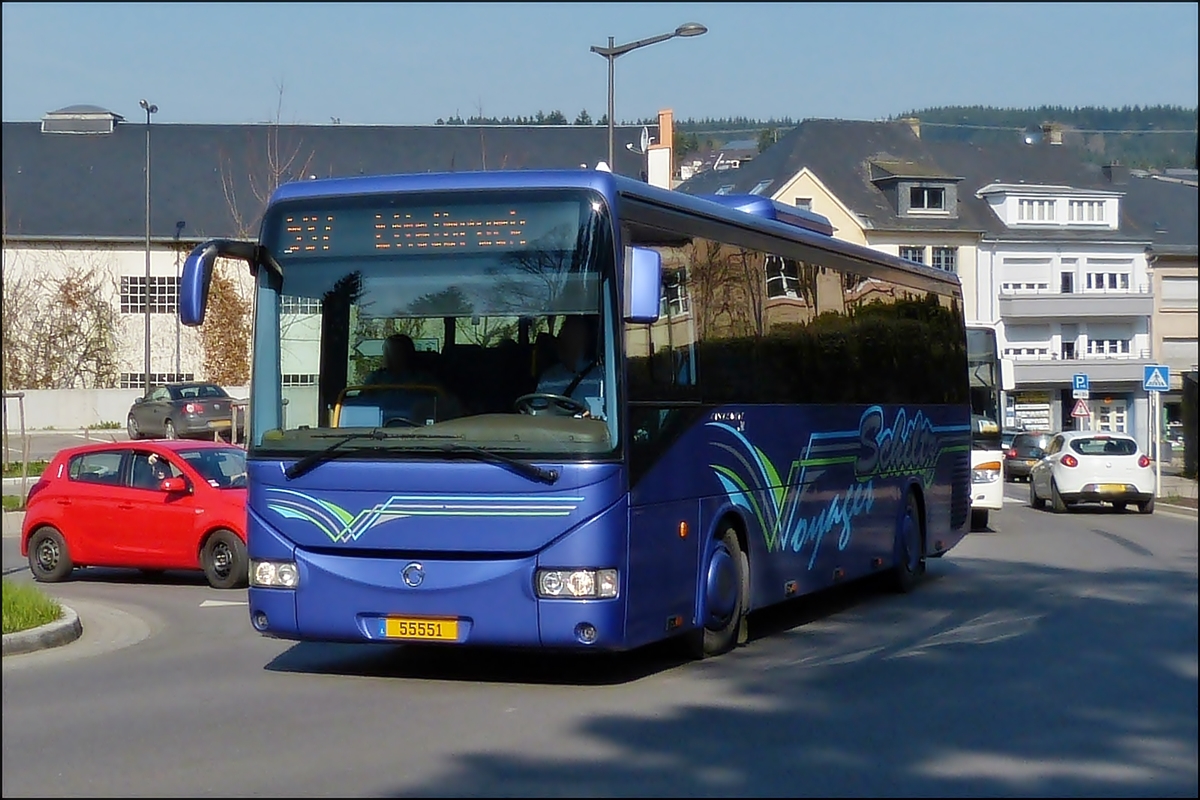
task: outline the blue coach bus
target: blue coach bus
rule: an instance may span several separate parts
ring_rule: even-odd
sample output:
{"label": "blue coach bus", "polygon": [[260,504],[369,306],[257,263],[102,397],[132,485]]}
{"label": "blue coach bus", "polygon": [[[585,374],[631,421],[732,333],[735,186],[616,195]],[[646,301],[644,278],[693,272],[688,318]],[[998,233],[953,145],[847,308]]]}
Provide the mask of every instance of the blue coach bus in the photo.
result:
{"label": "blue coach bus", "polygon": [[285,639],[354,642],[427,642],[621,651],[677,635],[696,657],[719,654],[745,640],[748,612],[840,583],[887,571],[902,592],[966,534],[970,514],[970,411],[963,309],[958,277],[834,239],[828,220],[757,196],[695,198],[596,170],[405,175],[305,181],[281,186],[270,199],[257,243],[212,239],[187,258],[180,291],[183,323],[201,324],[215,262],[221,257],[248,261],[255,283],[248,477],[249,614],[258,632]]}

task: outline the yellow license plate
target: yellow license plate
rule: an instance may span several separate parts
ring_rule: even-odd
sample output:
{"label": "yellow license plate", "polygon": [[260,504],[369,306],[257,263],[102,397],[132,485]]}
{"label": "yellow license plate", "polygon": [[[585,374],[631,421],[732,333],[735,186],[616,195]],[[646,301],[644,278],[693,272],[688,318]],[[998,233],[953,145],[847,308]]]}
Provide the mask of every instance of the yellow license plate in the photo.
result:
{"label": "yellow license plate", "polygon": [[208,423],[210,428],[227,427],[231,427],[231,420],[213,420]]}
{"label": "yellow license plate", "polygon": [[1125,493],[1125,486],[1122,484],[1100,484],[1100,492],[1111,493]]}
{"label": "yellow license plate", "polygon": [[428,640],[441,641],[458,641],[458,621],[454,619],[429,619],[392,617],[385,620],[385,636],[390,639]]}

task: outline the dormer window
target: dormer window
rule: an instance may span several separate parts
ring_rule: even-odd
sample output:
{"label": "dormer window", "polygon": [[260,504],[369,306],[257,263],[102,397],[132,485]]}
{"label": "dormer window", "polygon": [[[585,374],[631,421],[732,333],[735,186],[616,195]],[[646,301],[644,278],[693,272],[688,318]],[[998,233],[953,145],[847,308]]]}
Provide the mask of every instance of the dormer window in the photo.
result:
{"label": "dormer window", "polygon": [[1105,223],[1105,202],[1101,200],[1071,200],[1068,205],[1069,221],[1075,223]]}
{"label": "dormer window", "polygon": [[922,186],[912,186],[910,190],[910,211],[945,211],[945,191],[944,187]]}
{"label": "dormer window", "polygon": [[1051,199],[1019,199],[1018,204],[1018,220],[1024,222],[1055,222],[1055,201]]}

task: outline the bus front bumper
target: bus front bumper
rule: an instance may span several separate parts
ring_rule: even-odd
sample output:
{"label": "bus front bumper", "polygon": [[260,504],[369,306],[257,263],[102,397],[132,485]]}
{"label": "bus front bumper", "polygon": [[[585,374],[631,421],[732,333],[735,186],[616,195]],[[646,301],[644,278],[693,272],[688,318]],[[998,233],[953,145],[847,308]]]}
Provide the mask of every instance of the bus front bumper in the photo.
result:
{"label": "bus front bumper", "polygon": [[398,559],[305,553],[297,549],[295,556],[301,590],[251,586],[249,593],[250,622],[261,634],[285,639],[338,642],[416,643],[612,650],[625,649],[623,596],[605,600],[541,599],[535,596],[534,579],[538,565],[536,556],[502,560]]}

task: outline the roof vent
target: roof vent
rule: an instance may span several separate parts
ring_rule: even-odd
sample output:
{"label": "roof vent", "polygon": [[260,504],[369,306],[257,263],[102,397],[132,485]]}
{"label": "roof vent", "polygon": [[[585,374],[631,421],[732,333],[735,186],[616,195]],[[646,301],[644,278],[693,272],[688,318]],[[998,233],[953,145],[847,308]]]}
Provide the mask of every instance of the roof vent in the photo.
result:
{"label": "roof vent", "polygon": [[41,121],[41,133],[90,134],[108,134],[113,132],[117,123],[124,121],[123,117],[108,110],[94,105],[72,105],[46,114]]}
{"label": "roof vent", "polygon": [[755,195],[719,195],[700,196],[710,201],[756,216],[776,221],[828,236],[833,236],[833,227],[829,220],[822,215],[800,209],[768,198]]}

